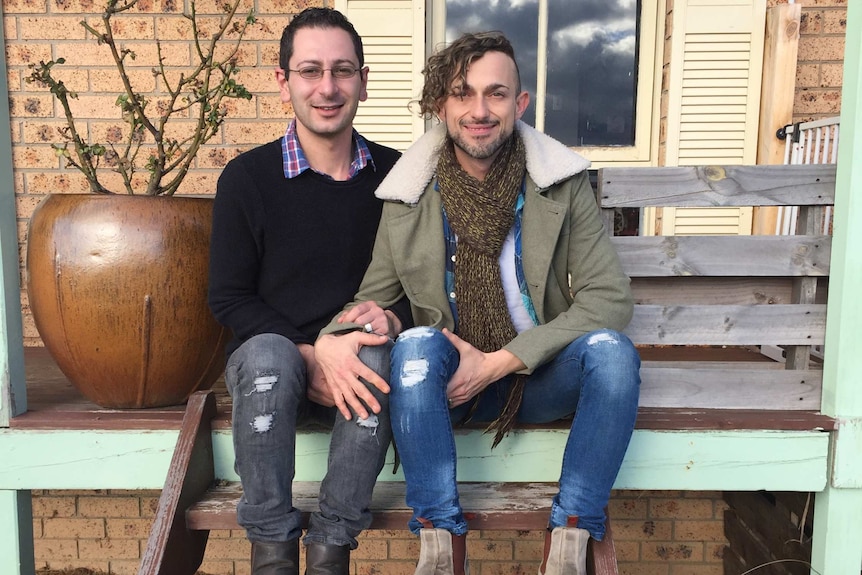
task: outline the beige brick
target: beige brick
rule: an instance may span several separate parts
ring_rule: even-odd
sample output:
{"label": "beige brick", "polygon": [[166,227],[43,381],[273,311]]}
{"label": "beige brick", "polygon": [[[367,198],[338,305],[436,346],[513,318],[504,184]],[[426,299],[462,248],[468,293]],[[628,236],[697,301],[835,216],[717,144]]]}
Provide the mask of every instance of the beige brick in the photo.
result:
{"label": "beige brick", "polygon": [[237,537],[244,538],[245,536],[244,532],[240,532],[232,530],[211,530],[209,533],[209,539],[228,539],[235,536]]}
{"label": "beige brick", "polygon": [[262,44],[259,49],[260,51],[260,65],[264,68],[269,68],[271,72],[279,65],[280,48],[278,44],[273,43],[271,44]]}
{"label": "beige brick", "polygon": [[679,541],[725,541],[724,532],[724,525],[723,521],[716,520],[708,521],[695,521],[677,520],[674,525],[674,540]]}
{"label": "beige brick", "polygon": [[27,66],[31,64],[37,64],[41,61],[47,61],[51,60],[51,43],[45,43],[27,42],[29,43],[9,44],[6,49],[7,63],[10,66]]}
{"label": "beige brick", "polygon": [[410,539],[404,538],[391,539],[388,546],[390,559],[413,561],[418,559],[420,551],[420,545],[419,538],[411,535]]}
{"label": "beige brick", "polygon": [[17,169],[55,169],[59,167],[60,163],[55,151],[51,146],[22,146],[14,145],[12,148],[12,154],[13,166]]}
{"label": "beige brick", "polygon": [[[124,85],[116,69],[101,69],[97,70],[91,70],[89,74],[90,88],[93,92],[110,92],[118,94],[125,93]],[[129,80],[135,91],[142,93],[153,92],[156,88],[156,81],[151,71],[147,70],[134,69],[128,71]]]}
{"label": "beige brick", "polygon": [[[217,15],[224,14],[223,3],[219,0],[198,0],[196,3],[196,9],[199,14],[206,14]],[[237,13],[246,13],[254,7],[254,2],[251,0],[245,0],[237,7]]]}
{"label": "beige brick", "polygon": [[540,563],[539,561],[533,562],[501,562],[483,561],[482,566],[481,575],[534,575],[538,570]]}
{"label": "beige brick", "polygon": [[365,541],[350,555],[357,560],[384,560],[388,558],[388,546],[387,541],[380,539],[370,540]]}
{"label": "beige brick", "polygon": [[272,0],[271,2],[267,2],[265,6],[261,6],[261,12],[265,13],[269,12],[277,14],[295,14],[301,11],[306,7],[311,6],[317,6],[321,4],[312,0]]}
{"label": "beige brick", "polygon": [[109,569],[109,565],[108,561],[100,560],[64,559],[56,560],[48,558],[43,562],[37,563],[37,566],[55,570],[64,570],[71,571],[82,570],[86,573],[94,575],[107,575]]}
{"label": "beige brick", "polygon": [[146,495],[141,497],[141,517],[154,517],[158,506],[158,501],[159,495]]}
{"label": "beige brick", "polygon": [[616,520],[612,522],[613,536],[615,541],[630,540],[666,540],[672,538],[673,530],[673,521],[641,520]]}
{"label": "beige brick", "polygon": [[20,212],[21,217],[28,217],[35,205],[42,199],[42,194],[55,193],[87,193],[89,189],[83,174],[71,168],[68,172],[47,173],[43,172],[25,174],[26,185],[32,199],[28,200],[28,206],[32,206],[27,214]]}
{"label": "beige brick", "polygon": [[543,541],[535,540],[519,540],[513,542],[513,559],[516,561],[541,561],[543,555],[544,545]]}
{"label": "beige brick", "polygon": [[208,542],[206,553],[206,558],[210,560],[243,559],[250,557],[250,543],[244,539],[233,538],[231,539],[222,539],[212,540]]}
{"label": "beige brick", "polygon": [[36,557],[44,557],[56,561],[64,559],[78,559],[78,548],[76,539],[48,539],[34,538],[34,553]]}
{"label": "beige brick", "polygon": [[139,516],[139,499],[135,497],[80,497],[78,500],[78,512],[81,517],[115,517],[130,518]]}
{"label": "beige brick", "polygon": [[275,95],[271,96],[267,95],[256,95],[255,99],[259,105],[259,117],[262,119],[282,121],[284,125],[282,132],[286,129],[289,119],[293,117],[293,112],[290,104],[286,104],[281,101],[280,96]]}
{"label": "beige brick", "polygon": [[468,546],[468,557],[473,560],[484,560],[511,561],[514,556],[514,547],[512,541],[504,540],[496,540],[483,539],[479,540],[469,541]]}
{"label": "beige brick", "polygon": [[674,541],[669,541],[665,542],[645,543],[641,545],[641,559],[645,561],[654,561],[658,560],[667,561],[678,561],[701,562],[704,560],[704,553],[703,544],[696,544],[682,543]]}
{"label": "beige brick", "polygon": [[840,88],[843,84],[843,64],[827,64],[829,63],[821,65],[821,73],[820,86],[828,88]]}
{"label": "beige brick", "polygon": [[152,524],[151,519],[135,519],[130,518],[126,519],[106,519],[106,535],[110,538],[114,539],[131,538],[144,540],[148,538]]}
{"label": "beige brick", "polygon": [[239,148],[229,148],[221,146],[213,147],[206,146],[198,154],[196,160],[198,169],[214,169],[221,170],[232,159],[239,155],[243,151]]}
{"label": "beige brick", "polygon": [[60,497],[42,496],[32,498],[32,512],[33,516],[48,517],[71,517],[76,514],[75,497]]}
{"label": "beige brick", "polygon": [[61,539],[72,538],[100,538],[105,536],[104,520],[100,519],[60,518],[46,518],[43,523],[44,529],[44,536],[47,538],[57,538]]}
{"label": "beige brick", "polygon": [[646,519],[647,516],[648,502],[646,498],[623,497],[612,497],[608,506],[608,514],[612,523],[618,519]]}
{"label": "beige brick", "polygon": [[800,29],[800,36],[813,35],[819,35],[822,31],[823,14],[820,10],[804,9],[801,14]]}
{"label": "beige brick", "polygon": [[234,561],[204,561],[199,568],[199,572],[209,575],[234,575]]}
{"label": "beige brick", "polygon": [[677,564],[670,567],[670,575],[724,575],[724,569],[722,564],[706,565],[681,565]]}
{"label": "beige brick", "polygon": [[245,37],[248,41],[273,41],[278,42],[284,29],[291,19],[283,14],[272,15],[268,14],[263,14],[258,17],[257,22],[254,26],[251,26],[247,29]]}
{"label": "beige brick", "polygon": [[478,532],[478,536],[483,539],[503,539],[526,540],[538,540],[543,541],[544,539],[545,530],[483,530]]}
{"label": "beige brick", "polygon": [[800,38],[799,49],[799,61],[840,61],[843,57],[845,41],[843,37],[818,37],[807,36]]}
{"label": "beige brick", "polygon": [[42,523],[41,518],[34,518],[32,521],[33,536],[34,540],[43,537],[42,530]]}
{"label": "beige brick", "polygon": [[649,563],[636,562],[632,563],[620,563],[619,565],[620,575],[669,575],[670,566],[665,563]]}
{"label": "beige brick", "polygon": [[[47,0],[4,0],[2,8],[5,15],[20,13],[47,13]],[[10,39],[8,35],[6,39]]]}
{"label": "beige brick", "polygon": [[356,575],[403,575],[411,572],[415,570],[415,561],[410,562],[388,561],[383,562],[379,561],[356,561]]}
{"label": "beige brick", "polygon": [[246,145],[254,146],[277,139],[283,135],[288,122],[279,121],[275,122],[258,122],[238,123],[230,122],[221,127],[225,136],[225,141],[227,145],[241,146]]}
{"label": "beige brick", "polygon": [[49,18],[43,17],[19,17],[18,22],[21,39],[30,40],[83,40],[85,36],[85,29],[79,25],[80,18],[53,15]]}
{"label": "beige brick", "polygon": [[820,86],[820,74],[821,68],[820,64],[812,63],[807,64],[801,64],[797,66],[796,79],[796,85],[797,89],[802,88],[808,88]]}
{"label": "beige brick", "polygon": [[31,94],[31,95],[18,94],[14,95],[10,95],[10,115],[12,118],[41,117],[49,117],[53,115],[53,98],[50,94],[38,95]]}
{"label": "beige brick", "polygon": [[840,113],[841,92],[837,90],[802,90],[797,93],[794,102],[794,114],[836,114]]}
{"label": "beige brick", "polygon": [[615,539],[615,550],[618,562],[629,561],[637,561],[640,557],[640,543],[636,541],[621,541],[617,542]]}
{"label": "beige brick", "polygon": [[[66,121],[59,121],[49,120],[45,121],[39,120],[28,120],[21,123],[22,131],[22,142],[28,144],[49,144],[61,142],[63,137],[61,133],[67,126]],[[87,135],[86,128],[86,124],[82,123],[80,134],[85,139]]]}
{"label": "beige brick", "polygon": [[836,7],[847,6],[849,0],[809,0],[805,3],[808,5],[824,7]]}
{"label": "beige brick", "polygon": [[139,560],[109,560],[110,575],[137,575],[139,570],[141,561]]}
{"label": "beige brick", "polygon": [[102,539],[96,540],[82,539],[78,541],[79,549],[79,557],[82,559],[105,559],[109,560],[122,559],[135,559],[140,557],[139,546],[139,540],[123,539]]}
{"label": "beige brick", "polygon": [[650,516],[655,519],[665,518],[684,519],[707,519],[713,517],[713,508],[711,500],[705,499],[694,499],[674,498],[672,499],[652,499],[650,503]]}
{"label": "beige brick", "polygon": [[826,34],[838,34],[842,35],[846,34],[847,14],[846,9],[836,9],[832,10],[824,10],[823,31]]}
{"label": "beige brick", "polygon": [[[151,17],[143,16],[137,17],[126,16],[112,19],[111,25],[115,41],[155,39],[155,20]],[[90,25],[99,30],[104,29],[101,19],[90,19]]]}

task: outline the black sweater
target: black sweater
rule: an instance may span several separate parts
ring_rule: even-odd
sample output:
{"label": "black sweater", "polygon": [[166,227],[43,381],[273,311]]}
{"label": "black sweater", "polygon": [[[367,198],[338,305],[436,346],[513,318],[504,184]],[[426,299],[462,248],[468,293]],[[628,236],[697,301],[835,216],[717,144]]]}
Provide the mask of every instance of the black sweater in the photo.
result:
{"label": "black sweater", "polygon": [[227,164],[219,179],[214,206],[210,255],[209,304],[217,320],[233,332],[233,339],[227,346],[227,356],[251,336],[267,333],[281,334],[296,343],[314,343],[320,329],[335,317],[347,302],[352,301],[369,262],[383,202],[373,196],[374,191],[398,158],[399,152],[368,141],[376,172],[371,162],[349,182],[334,181],[309,170],[290,180],[284,177],[280,139],[242,154]]}

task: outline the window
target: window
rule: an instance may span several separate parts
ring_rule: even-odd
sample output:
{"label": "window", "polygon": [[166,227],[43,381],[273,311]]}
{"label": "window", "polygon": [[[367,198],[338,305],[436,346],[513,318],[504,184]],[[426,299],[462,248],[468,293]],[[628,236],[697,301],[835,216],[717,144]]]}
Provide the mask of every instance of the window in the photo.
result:
{"label": "window", "polygon": [[524,89],[530,92],[531,103],[523,120],[578,150],[595,162],[608,161],[649,162],[654,114],[657,25],[657,0],[431,0],[433,25],[431,47],[454,40],[463,32],[502,30],[514,44]]}

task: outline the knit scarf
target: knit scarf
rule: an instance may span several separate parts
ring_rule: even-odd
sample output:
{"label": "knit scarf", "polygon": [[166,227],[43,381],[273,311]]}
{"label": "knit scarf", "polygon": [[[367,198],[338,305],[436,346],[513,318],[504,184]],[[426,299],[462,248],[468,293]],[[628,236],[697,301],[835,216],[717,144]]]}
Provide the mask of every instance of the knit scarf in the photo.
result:
{"label": "knit scarf", "polygon": [[[437,178],[443,206],[458,243],[455,265],[455,286],[459,323],[458,336],[485,353],[500,350],[517,335],[508,310],[500,274],[499,257],[505,240],[514,222],[515,207],[526,170],[525,146],[517,132],[513,132],[496,157],[484,181],[480,182],[462,169],[455,155],[453,142],[448,138],[441,152],[437,167]],[[495,430],[494,448],[514,425],[516,415],[521,403],[526,376],[515,374],[508,397],[499,417],[488,425],[487,431]],[[473,404],[474,410],[478,403],[478,397]]]}

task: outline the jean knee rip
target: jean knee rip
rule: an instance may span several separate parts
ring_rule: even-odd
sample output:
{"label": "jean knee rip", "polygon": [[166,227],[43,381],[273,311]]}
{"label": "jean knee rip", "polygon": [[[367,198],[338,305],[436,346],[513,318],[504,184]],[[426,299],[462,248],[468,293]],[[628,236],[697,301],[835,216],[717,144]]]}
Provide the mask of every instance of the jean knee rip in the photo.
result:
{"label": "jean knee rip", "polygon": [[271,413],[263,414],[255,416],[250,424],[254,432],[260,434],[268,432],[272,429],[274,420],[275,412]]}
{"label": "jean knee rip", "polygon": [[252,382],[253,386],[251,390],[246,396],[256,393],[263,393],[271,391],[277,382],[278,382],[279,374],[278,370],[271,370],[257,370],[254,378]]}
{"label": "jean knee rip", "polygon": [[403,387],[412,387],[422,382],[426,379],[429,369],[429,365],[427,359],[409,360],[404,362],[401,372],[401,383]]}
{"label": "jean knee rip", "polygon": [[593,346],[598,345],[602,343],[607,343],[615,345],[619,344],[620,340],[612,334],[607,332],[600,332],[591,336],[588,340],[586,345]]}
{"label": "jean knee rip", "polygon": [[431,337],[433,336],[436,330],[423,326],[419,326],[407,330],[403,332],[398,336],[397,340],[401,341],[413,339],[419,339]]}

